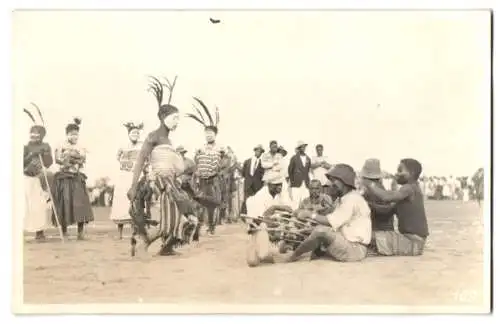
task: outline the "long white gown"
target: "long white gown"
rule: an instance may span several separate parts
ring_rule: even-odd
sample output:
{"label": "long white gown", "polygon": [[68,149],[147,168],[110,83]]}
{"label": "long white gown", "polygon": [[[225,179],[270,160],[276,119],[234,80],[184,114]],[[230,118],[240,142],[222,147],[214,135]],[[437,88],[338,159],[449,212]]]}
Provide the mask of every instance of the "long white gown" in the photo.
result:
{"label": "long white gown", "polygon": [[133,173],[133,169],[142,145],[142,143],[138,143],[134,144],[130,143],[128,146],[120,150],[119,159],[120,169],[118,177],[114,181],[115,186],[114,189],[112,210],[111,212],[110,219],[116,223],[126,223],[132,221],[129,214],[130,202],[127,197],[127,193],[131,185]]}
{"label": "long white gown", "polygon": [[39,177],[34,177],[24,176],[25,196],[25,207],[24,230],[28,232],[35,232],[45,230],[51,227],[51,214],[52,212],[50,203],[48,202],[49,196],[47,192],[43,191]]}

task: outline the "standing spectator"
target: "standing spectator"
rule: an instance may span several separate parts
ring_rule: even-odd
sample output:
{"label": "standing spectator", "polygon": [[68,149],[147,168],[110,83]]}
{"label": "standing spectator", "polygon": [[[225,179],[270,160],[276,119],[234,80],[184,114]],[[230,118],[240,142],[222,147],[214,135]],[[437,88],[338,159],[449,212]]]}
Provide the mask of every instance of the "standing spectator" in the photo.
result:
{"label": "standing spectator", "polygon": [[263,187],[263,183],[264,169],[261,163],[261,156],[265,151],[262,145],[257,145],[254,149],[254,156],[244,161],[243,166],[242,172],[242,176],[244,180],[244,200],[241,208],[241,212],[246,215],[247,211],[246,203],[246,199],[252,196],[256,193]]}
{"label": "standing spectator", "polygon": [[305,198],[309,196],[309,192],[308,189],[310,180],[309,176],[311,165],[311,159],[306,155],[305,151],[307,144],[301,141],[299,141],[296,147],[298,153],[290,159],[288,170],[288,174],[290,181],[290,185],[292,189],[292,198],[298,205]]}
{"label": "standing spectator", "polygon": [[323,144],[317,144],[316,147],[316,156],[311,157],[311,163],[312,179],[319,180],[323,188],[323,192],[326,192],[328,185],[328,181],[326,177],[326,172],[333,166],[329,163],[329,159],[323,155],[324,149]]}

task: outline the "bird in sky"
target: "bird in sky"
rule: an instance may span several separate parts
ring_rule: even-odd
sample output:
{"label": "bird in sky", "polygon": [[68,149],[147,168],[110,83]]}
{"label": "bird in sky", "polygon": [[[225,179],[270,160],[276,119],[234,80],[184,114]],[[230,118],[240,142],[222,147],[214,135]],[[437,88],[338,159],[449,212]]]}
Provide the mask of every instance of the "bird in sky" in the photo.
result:
{"label": "bird in sky", "polygon": [[210,18],[210,22],[213,24],[217,24],[221,22],[221,20],[220,19],[216,19]]}

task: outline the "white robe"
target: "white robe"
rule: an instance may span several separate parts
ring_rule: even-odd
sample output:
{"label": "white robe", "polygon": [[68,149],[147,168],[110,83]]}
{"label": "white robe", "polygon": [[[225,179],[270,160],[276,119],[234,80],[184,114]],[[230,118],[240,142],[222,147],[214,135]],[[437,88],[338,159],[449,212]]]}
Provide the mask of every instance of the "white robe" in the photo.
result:
{"label": "white robe", "polygon": [[[130,202],[127,196],[127,193],[131,185],[133,175],[133,171],[119,170],[119,176],[113,181],[115,185],[114,187],[112,211],[111,210],[110,219],[115,222],[118,223],[130,222],[131,218],[129,214]],[[138,154],[142,144],[140,142],[134,145],[132,144],[122,150],[121,156],[119,158],[119,163],[130,163],[134,165]]]}
{"label": "white robe", "polygon": [[24,231],[33,232],[45,230],[51,227],[51,218],[52,212],[50,203],[48,202],[49,194],[42,189],[39,177],[34,177],[24,176],[25,196],[25,206]]}
{"label": "white robe", "polygon": [[272,206],[281,205],[289,206],[293,209],[297,208],[295,203],[290,198],[288,194],[284,190],[273,198],[269,192],[268,186],[265,186],[257,192],[254,196],[248,197],[246,201],[247,207],[247,217],[257,218],[263,215],[266,210]]}

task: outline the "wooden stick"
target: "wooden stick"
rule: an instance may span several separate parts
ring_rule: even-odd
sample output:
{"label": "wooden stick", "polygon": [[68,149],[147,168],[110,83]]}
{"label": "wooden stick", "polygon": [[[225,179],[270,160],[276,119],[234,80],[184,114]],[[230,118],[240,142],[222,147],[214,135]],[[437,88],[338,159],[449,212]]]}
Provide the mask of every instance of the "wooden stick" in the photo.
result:
{"label": "wooden stick", "polygon": [[51,204],[54,214],[60,238],[63,244],[65,242],[64,237],[57,212],[57,211],[50,186],[47,175],[47,171],[43,163],[43,159],[42,159],[41,155],[38,155],[40,163],[41,163],[43,174],[47,185],[47,189],[50,197]]}

